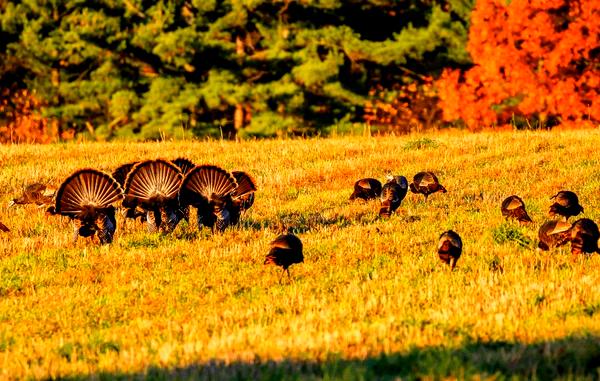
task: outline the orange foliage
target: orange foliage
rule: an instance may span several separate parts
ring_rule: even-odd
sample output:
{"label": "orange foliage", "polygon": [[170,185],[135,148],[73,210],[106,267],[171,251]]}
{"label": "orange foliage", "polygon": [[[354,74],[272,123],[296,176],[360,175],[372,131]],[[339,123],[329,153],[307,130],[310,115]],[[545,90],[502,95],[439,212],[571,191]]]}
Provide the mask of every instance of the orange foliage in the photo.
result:
{"label": "orange foliage", "polygon": [[467,71],[445,70],[436,83],[444,120],[449,121],[461,119],[472,130],[492,125],[508,123],[514,115],[537,119],[542,123],[550,118],[558,119],[567,126],[597,125],[600,121],[600,2],[595,0],[477,0],[472,16],[467,48],[475,65]]}
{"label": "orange foliage", "polygon": [[433,127],[440,115],[440,111],[436,104],[437,100],[433,86],[432,77],[421,77],[419,85],[415,82],[394,86],[392,91],[387,91],[379,84],[369,94],[372,100],[367,102],[364,109],[364,119],[370,125],[378,126],[380,130],[405,133],[413,131],[419,131]]}
{"label": "orange foliage", "polygon": [[1,121],[0,130],[0,143],[48,143],[54,140],[56,135],[55,128],[51,128],[48,120],[40,115],[40,111],[43,106],[39,100],[26,89],[20,89],[14,90],[8,89],[4,89],[0,97],[0,112],[3,116]]}

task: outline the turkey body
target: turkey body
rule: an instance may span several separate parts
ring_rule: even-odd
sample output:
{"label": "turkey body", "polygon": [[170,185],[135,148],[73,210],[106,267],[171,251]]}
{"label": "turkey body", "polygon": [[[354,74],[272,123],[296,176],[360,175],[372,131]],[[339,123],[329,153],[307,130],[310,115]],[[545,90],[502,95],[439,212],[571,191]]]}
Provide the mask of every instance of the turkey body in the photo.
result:
{"label": "turkey body", "polygon": [[182,206],[191,206],[197,208],[197,223],[200,230],[204,225],[214,230],[222,231],[232,223],[232,212],[235,213],[233,205],[233,197],[238,186],[234,176],[225,170],[217,166],[209,165],[202,165],[194,168],[184,177],[179,194],[179,199]]}
{"label": "turkey body", "polygon": [[539,241],[538,248],[546,250],[564,245],[570,240],[570,234],[571,224],[564,221],[546,221],[540,228],[538,234]]}
{"label": "turkey body", "polygon": [[462,253],[462,242],[461,238],[457,233],[452,230],[448,230],[440,235],[438,243],[438,250],[437,250],[440,260],[451,266],[452,271],[455,268],[456,264]]}
{"label": "turkey body", "polygon": [[375,199],[380,197],[382,190],[382,186],[381,182],[376,179],[372,178],[364,178],[355,182],[354,186],[354,190],[350,197],[350,200],[360,199],[367,200]]}
{"label": "turkey body", "polygon": [[[112,176],[119,184],[124,190],[125,186],[125,183],[127,176],[133,167],[140,162],[137,161],[133,162],[127,163],[118,167],[113,171]],[[121,213],[125,220],[130,219],[134,220],[139,220],[143,222],[146,220],[146,213],[144,210],[137,208],[134,202],[130,203],[129,207],[125,207],[121,209]]]}
{"label": "turkey body", "polygon": [[396,211],[407,194],[408,188],[408,184],[407,179],[403,176],[392,176],[382,188],[380,200],[381,200],[381,208],[378,214],[383,217],[389,217]]}
{"label": "turkey body", "polygon": [[49,188],[45,185],[40,183],[34,183],[29,185],[28,185],[20,196],[10,201],[9,207],[15,205],[35,204],[39,206],[43,205],[54,204],[55,189]]}
{"label": "turkey body", "polygon": [[255,196],[257,189],[256,181],[248,173],[241,171],[233,171],[232,174],[237,183],[237,187],[232,195],[231,208],[231,224],[238,224],[241,216],[244,213],[254,204]]}
{"label": "turkey body", "polygon": [[122,205],[127,208],[140,208],[145,211],[147,228],[149,232],[161,231],[167,233],[172,231],[180,221],[176,212],[179,207],[178,194],[182,180],[181,170],[175,165],[167,160],[158,159],[140,162],[131,169],[125,181],[125,198]]}
{"label": "turkey body", "polygon": [[511,218],[516,220],[522,223],[532,222],[531,217],[527,214],[523,200],[519,196],[513,195],[508,197],[502,202],[501,209],[502,215],[507,219]]}
{"label": "turkey body", "polygon": [[[184,176],[192,170],[196,165],[189,159],[183,157],[179,157],[171,162],[176,165],[181,171],[182,175]],[[183,219],[187,222],[189,222],[189,216],[190,210],[189,206],[184,206],[180,205],[175,211],[176,215],[179,220]]]}
{"label": "turkey body", "polygon": [[56,203],[51,213],[67,216],[74,221],[74,241],[78,236],[89,237],[97,236],[102,244],[111,243],[116,229],[115,208],[112,204],[123,199],[123,192],[121,187],[110,175],[94,169],[83,169],[77,171],[66,179],[61,185],[56,193]]}
{"label": "turkey body", "polygon": [[579,200],[577,195],[573,192],[569,191],[560,191],[555,195],[550,198],[555,201],[550,207],[549,214],[552,218],[557,215],[562,216],[566,222],[571,216],[575,216],[583,212],[583,207],[579,204]]}
{"label": "turkey body", "polygon": [[447,191],[445,187],[439,183],[439,180],[433,172],[419,172],[414,176],[413,181],[410,185],[411,192],[418,194],[423,194],[425,198],[425,201],[427,201],[429,195],[438,192],[446,193]]}
{"label": "turkey body", "polygon": [[264,264],[273,264],[282,267],[282,272],[280,278],[280,283],[284,272],[288,272],[288,277],[290,277],[289,268],[292,264],[300,263],[304,261],[303,250],[303,246],[301,240],[296,236],[292,234],[286,234],[278,236],[274,241],[270,242],[270,250],[266,257]]}
{"label": "turkey body", "polygon": [[600,233],[597,224],[593,221],[587,218],[583,218],[576,221],[572,226],[570,230],[571,254],[592,253],[596,252],[600,253],[598,246],[598,241],[600,238]]}

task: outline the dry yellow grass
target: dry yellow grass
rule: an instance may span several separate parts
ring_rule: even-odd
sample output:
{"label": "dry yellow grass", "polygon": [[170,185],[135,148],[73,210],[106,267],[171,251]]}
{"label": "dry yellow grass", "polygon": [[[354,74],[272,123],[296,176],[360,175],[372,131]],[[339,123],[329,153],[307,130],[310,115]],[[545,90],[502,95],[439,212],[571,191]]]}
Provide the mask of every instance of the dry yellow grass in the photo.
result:
{"label": "dry yellow grass", "polygon": [[[133,160],[185,156],[198,163],[216,164],[230,170],[241,169],[254,175],[260,187],[255,204],[241,226],[218,235],[181,223],[172,235],[148,234],[141,225],[131,225],[118,231],[113,245],[101,247],[84,240],[72,245],[70,224],[59,218],[48,218],[36,207],[0,208],[0,218],[12,231],[0,235],[0,378],[101,377],[292,379],[428,378],[517,377],[600,377],[600,254],[572,258],[568,246],[549,252],[535,251],[537,228],[546,220],[550,196],[562,189],[577,191],[586,216],[600,223],[600,130],[584,131],[421,135],[378,138],[348,138],[230,142],[93,143],[40,146],[0,146],[0,203],[4,205],[28,183],[38,181],[57,185],[77,168],[92,167],[110,172],[120,164]],[[377,217],[378,202],[347,202],[355,179],[368,176],[383,179],[387,170],[410,178],[420,170],[433,170],[450,192],[431,196],[428,204],[410,193],[396,215],[385,221]],[[278,285],[279,269],[262,264],[270,243],[282,224],[294,227],[305,246],[305,262],[290,268],[294,281]],[[464,252],[453,274],[438,260],[434,247],[440,233],[450,228],[462,234]],[[502,200],[513,193],[522,196],[535,223],[527,228],[503,220],[499,208]]]}

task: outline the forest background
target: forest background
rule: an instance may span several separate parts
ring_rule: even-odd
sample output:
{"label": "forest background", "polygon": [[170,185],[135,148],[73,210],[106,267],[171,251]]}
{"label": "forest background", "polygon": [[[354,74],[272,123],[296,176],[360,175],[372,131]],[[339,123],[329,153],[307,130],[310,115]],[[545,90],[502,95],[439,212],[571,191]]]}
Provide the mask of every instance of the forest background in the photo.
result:
{"label": "forest background", "polygon": [[455,126],[472,130],[509,128],[596,127],[600,124],[600,2],[589,0],[444,0],[175,0],[169,1],[115,0],[86,1],[76,0],[0,0],[0,142],[51,142],[74,139],[91,140],[131,139],[142,140],[213,136],[231,138],[325,135],[362,132],[402,133]]}

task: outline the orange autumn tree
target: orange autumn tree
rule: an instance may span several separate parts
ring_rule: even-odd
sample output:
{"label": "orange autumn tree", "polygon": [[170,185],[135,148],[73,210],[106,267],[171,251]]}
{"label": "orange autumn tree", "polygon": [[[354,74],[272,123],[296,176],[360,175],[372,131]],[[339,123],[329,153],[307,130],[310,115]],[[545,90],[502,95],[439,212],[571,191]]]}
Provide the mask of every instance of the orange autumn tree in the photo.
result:
{"label": "orange autumn tree", "polygon": [[6,87],[0,93],[0,143],[48,143],[55,140],[55,133],[51,127],[48,119],[41,116],[40,111],[43,107],[42,102],[25,88]]}
{"label": "orange autumn tree", "polygon": [[418,132],[436,127],[440,116],[440,110],[437,106],[437,99],[433,85],[433,81],[431,77],[420,76],[417,80],[411,80],[406,83],[397,83],[387,90],[380,84],[376,85],[369,93],[372,100],[367,101],[364,110],[364,120],[370,125],[377,126],[378,130],[384,132],[396,132],[401,133]]}
{"label": "orange autumn tree", "polygon": [[544,126],[549,121],[556,121],[568,126],[598,125],[600,121],[600,2],[595,0],[478,0],[471,15],[471,23],[467,48],[475,65],[467,71],[445,70],[436,84],[444,121],[462,120],[470,129],[507,124],[516,117],[521,117],[528,121],[538,121],[537,126]]}

